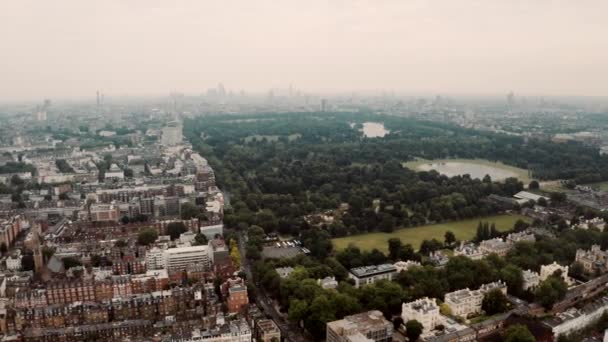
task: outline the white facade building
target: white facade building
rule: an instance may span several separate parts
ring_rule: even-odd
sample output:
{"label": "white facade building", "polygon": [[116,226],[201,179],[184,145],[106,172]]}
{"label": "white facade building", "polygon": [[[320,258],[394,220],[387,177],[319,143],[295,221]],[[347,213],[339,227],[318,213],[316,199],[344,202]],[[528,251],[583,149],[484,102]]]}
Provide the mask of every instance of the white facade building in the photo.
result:
{"label": "white facade building", "polygon": [[186,269],[190,265],[202,265],[207,269],[210,265],[209,248],[206,244],[201,246],[197,246],[173,248],[168,249],[164,251],[165,261],[165,266],[168,271],[174,271]]}
{"label": "white facade building", "polygon": [[440,310],[435,299],[432,299],[425,297],[412,302],[402,304],[402,312],[401,316],[404,322],[407,322],[411,320],[416,320],[422,324],[426,332],[435,329],[435,327],[443,322],[443,318],[440,314]]}
{"label": "white facade building", "polygon": [[175,121],[169,123],[162,129],[161,144],[165,146],[172,146],[181,144],[183,139],[182,126],[180,122]]}
{"label": "white facade building", "polygon": [[468,317],[470,315],[478,313],[481,311],[483,299],[486,293],[492,290],[497,289],[501,290],[505,295],[507,291],[506,285],[502,282],[499,281],[482,285],[478,290],[463,289],[452,292],[445,295],[444,301],[450,308],[454,316]]}
{"label": "white facade building", "polygon": [[532,270],[525,270],[522,272],[524,281],[523,286],[523,290],[527,291],[528,290],[532,290],[536,288],[540,283],[540,277],[539,273],[531,271]]}
{"label": "white facade building", "polygon": [[164,250],[157,247],[154,247],[146,252],[146,268],[149,270],[156,270],[165,268],[165,257]]}
{"label": "white facade building", "polygon": [[569,267],[560,265],[555,262],[551,264],[541,266],[540,275],[540,282],[545,280],[559,270],[561,271],[561,276],[565,283],[569,286],[573,284],[572,279],[568,275]]}
{"label": "white facade building", "polygon": [[351,280],[352,278],[355,282],[355,287],[357,288],[363,285],[372,284],[377,281],[385,279],[391,281],[397,273],[396,267],[391,264],[380,264],[382,265],[367,266],[355,268],[351,269],[348,276]]}

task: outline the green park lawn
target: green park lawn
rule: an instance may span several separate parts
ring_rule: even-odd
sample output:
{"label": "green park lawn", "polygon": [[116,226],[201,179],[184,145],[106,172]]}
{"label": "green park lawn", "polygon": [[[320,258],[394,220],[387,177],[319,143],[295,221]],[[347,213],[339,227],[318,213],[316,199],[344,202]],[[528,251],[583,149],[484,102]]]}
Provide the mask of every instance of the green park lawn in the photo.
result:
{"label": "green park lawn", "polygon": [[353,244],[363,250],[370,250],[376,248],[384,252],[388,252],[388,240],[395,237],[400,239],[405,244],[410,244],[416,249],[418,249],[423,240],[427,240],[435,238],[443,242],[445,232],[449,230],[453,232],[458,240],[471,240],[475,235],[479,221],[494,223],[498,231],[506,231],[512,229],[514,224],[519,218],[529,222],[529,218],[519,215],[504,214],[471,219],[430,225],[398,229],[391,233],[387,233],[377,232],[332,239],[334,247],[338,250],[346,248],[349,244]]}

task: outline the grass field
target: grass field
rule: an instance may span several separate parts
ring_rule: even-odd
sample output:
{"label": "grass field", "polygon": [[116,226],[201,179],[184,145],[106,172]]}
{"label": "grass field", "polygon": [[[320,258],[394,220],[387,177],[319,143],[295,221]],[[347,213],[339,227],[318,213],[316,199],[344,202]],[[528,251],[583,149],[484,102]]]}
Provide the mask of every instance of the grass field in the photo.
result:
{"label": "grass field", "polygon": [[435,238],[443,242],[445,232],[451,230],[456,236],[457,240],[471,240],[475,235],[479,221],[494,223],[499,231],[504,231],[512,229],[514,224],[519,218],[529,222],[526,217],[518,215],[504,215],[497,215],[480,218],[423,226],[408,228],[404,228],[397,230],[392,233],[370,233],[332,239],[334,246],[337,250],[345,249],[351,243],[363,250],[369,250],[376,248],[384,252],[388,251],[388,239],[395,237],[400,238],[404,244],[409,243],[417,250],[420,246],[421,242],[426,239],[430,239]]}
{"label": "grass field", "polygon": [[435,159],[431,160],[421,159],[417,159],[417,160],[404,163],[403,165],[408,168],[415,170],[420,171],[423,164],[434,163],[456,162],[496,168],[497,169],[507,171],[515,174],[517,178],[521,181],[526,185],[532,180],[528,177],[528,172],[527,170],[504,164],[500,162],[493,162],[488,160],[482,159]]}

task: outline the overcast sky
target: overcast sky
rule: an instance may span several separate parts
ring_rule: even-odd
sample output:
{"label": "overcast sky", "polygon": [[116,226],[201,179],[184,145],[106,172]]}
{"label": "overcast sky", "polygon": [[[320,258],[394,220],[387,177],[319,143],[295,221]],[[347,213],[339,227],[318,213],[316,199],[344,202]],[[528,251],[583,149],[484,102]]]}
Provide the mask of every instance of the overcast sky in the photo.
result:
{"label": "overcast sky", "polygon": [[197,94],[220,82],[232,90],[263,91],[272,87],[287,87],[290,83],[297,88],[315,92],[336,91],[391,90],[407,93],[476,94],[505,94],[510,90],[523,95],[608,95],[608,0],[581,0],[561,1],[533,0],[385,0],[358,1],[354,0],[246,0],[140,1],[118,0],[0,0],[0,101],[10,100],[93,96],[98,88],[107,94],[165,94],[174,91]]}

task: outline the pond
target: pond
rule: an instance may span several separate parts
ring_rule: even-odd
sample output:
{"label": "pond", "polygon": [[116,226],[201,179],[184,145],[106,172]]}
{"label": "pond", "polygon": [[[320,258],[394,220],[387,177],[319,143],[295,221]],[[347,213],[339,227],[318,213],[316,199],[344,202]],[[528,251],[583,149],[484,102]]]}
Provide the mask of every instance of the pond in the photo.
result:
{"label": "pond", "polygon": [[469,174],[473,178],[477,178],[482,179],[485,175],[489,175],[494,180],[503,180],[510,177],[518,177],[517,173],[500,166],[485,165],[480,163],[460,162],[433,162],[421,164],[415,168],[419,171],[426,171],[435,170],[441,174],[451,177],[459,175]]}
{"label": "pond", "polygon": [[391,132],[390,131],[386,129],[383,123],[373,122],[366,122],[361,125],[363,126],[361,130],[363,132],[364,136],[370,138],[383,137],[387,134]]}

